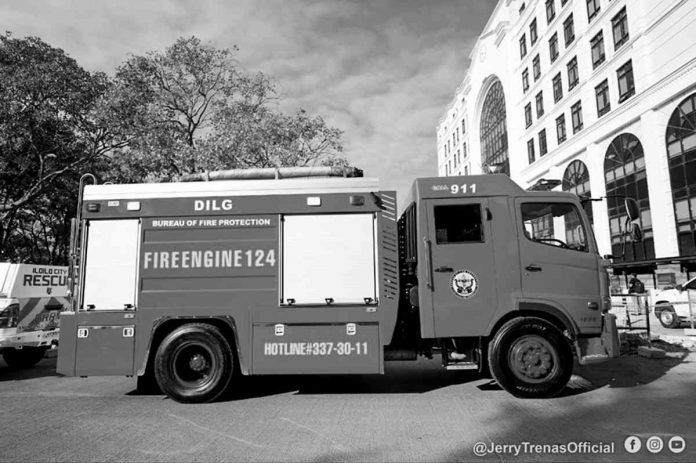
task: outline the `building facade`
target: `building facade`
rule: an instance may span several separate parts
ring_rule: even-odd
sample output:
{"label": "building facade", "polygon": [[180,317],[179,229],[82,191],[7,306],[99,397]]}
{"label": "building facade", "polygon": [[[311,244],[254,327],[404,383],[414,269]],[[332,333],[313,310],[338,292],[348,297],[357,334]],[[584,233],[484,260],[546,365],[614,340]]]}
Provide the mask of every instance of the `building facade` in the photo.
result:
{"label": "building facade", "polygon": [[615,272],[642,274],[647,285],[661,287],[683,281],[696,271],[696,27],[696,0],[500,0],[472,51],[471,66],[436,128],[439,175],[464,175],[478,173],[506,173],[526,189],[542,182],[555,188],[605,200],[586,204],[602,254],[621,255],[621,231],[625,218],[621,196],[631,196],[639,202],[644,241],[629,244],[623,257],[615,260]]}

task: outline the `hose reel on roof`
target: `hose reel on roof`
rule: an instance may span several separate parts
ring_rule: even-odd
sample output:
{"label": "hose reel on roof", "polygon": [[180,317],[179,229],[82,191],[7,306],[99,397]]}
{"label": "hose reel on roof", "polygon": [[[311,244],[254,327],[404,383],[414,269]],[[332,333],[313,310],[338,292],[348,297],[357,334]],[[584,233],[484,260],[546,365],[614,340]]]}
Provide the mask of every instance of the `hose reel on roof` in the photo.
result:
{"label": "hose reel on roof", "polygon": [[311,177],[363,177],[363,170],[353,167],[320,166],[318,167],[291,167],[236,169],[213,171],[185,174],[179,177],[178,181],[185,182],[227,180],[245,180],[268,179],[298,178]]}

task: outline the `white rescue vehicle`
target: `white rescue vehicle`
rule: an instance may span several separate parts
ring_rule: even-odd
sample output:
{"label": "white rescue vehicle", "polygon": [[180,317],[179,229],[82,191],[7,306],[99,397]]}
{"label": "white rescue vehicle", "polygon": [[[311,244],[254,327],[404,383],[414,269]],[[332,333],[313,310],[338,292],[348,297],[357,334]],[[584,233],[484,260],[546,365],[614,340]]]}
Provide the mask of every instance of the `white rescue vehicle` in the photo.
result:
{"label": "white rescue vehicle", "polygon": [[24,264],[0,263],[0,352],[8,366],[15,368],[28,368],[39,362],[49,348],[56,348],[58,344],[59,322],[60,312],[69,307],[67,295],[67,267]]}

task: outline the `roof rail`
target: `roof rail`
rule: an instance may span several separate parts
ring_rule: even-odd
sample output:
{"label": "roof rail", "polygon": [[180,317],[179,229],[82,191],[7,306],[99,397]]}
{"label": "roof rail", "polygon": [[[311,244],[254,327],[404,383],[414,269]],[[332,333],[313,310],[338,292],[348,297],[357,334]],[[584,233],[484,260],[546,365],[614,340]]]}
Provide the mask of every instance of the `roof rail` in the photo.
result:
{"label": "roof rail", "polygon": [[185,182],[227,180],[275,179],[288,178],[317,177],[363,177],[363,170],[353,167],[320,166],[318,167],[291,167],[236,169],[205,172],[185,174],[179,177],[178,181]]}

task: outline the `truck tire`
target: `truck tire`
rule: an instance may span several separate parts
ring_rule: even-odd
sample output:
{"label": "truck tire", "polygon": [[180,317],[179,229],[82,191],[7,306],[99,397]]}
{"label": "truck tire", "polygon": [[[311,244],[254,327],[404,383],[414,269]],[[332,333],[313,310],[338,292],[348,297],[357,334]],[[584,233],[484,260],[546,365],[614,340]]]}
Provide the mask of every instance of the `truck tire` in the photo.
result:
{"label": "truck tire", "polygon": [[560,330],[549,322],[534,316],[510,320],[501,327],[490,342],[488,350],[488,364],[493,377],[501,387],[516,397],[525,398],[546,398],[555,396],[562,391],[568,382],[572,373],[573,359],[571,346]]}
{"label": "truck tire", "polygon": [[3,358],[9,367],[16,369],[23,369],[30,368],[36,365],[39,361],[43,359],[48,347],[25,347],[21,349],[7,348],[3,353]]}
{"label": "truck tire", "polygon": [[200,323],[192,323],[178,327],[165,337],[158,349],[155,357],[154,366],[155,377],[159,386],[164,393],[178,402],[187,403],[212,402],[221,396],[227,388],[234,372],[234,358],[229,343],[218,329],[212,325]]}
{"label": "truck tire", "polygon": [[680,319],[676,314],[673,307],[670,305],[664,307],[660,310],[658,318],[662,326],[666,328],[678,328],[681,324]]}

